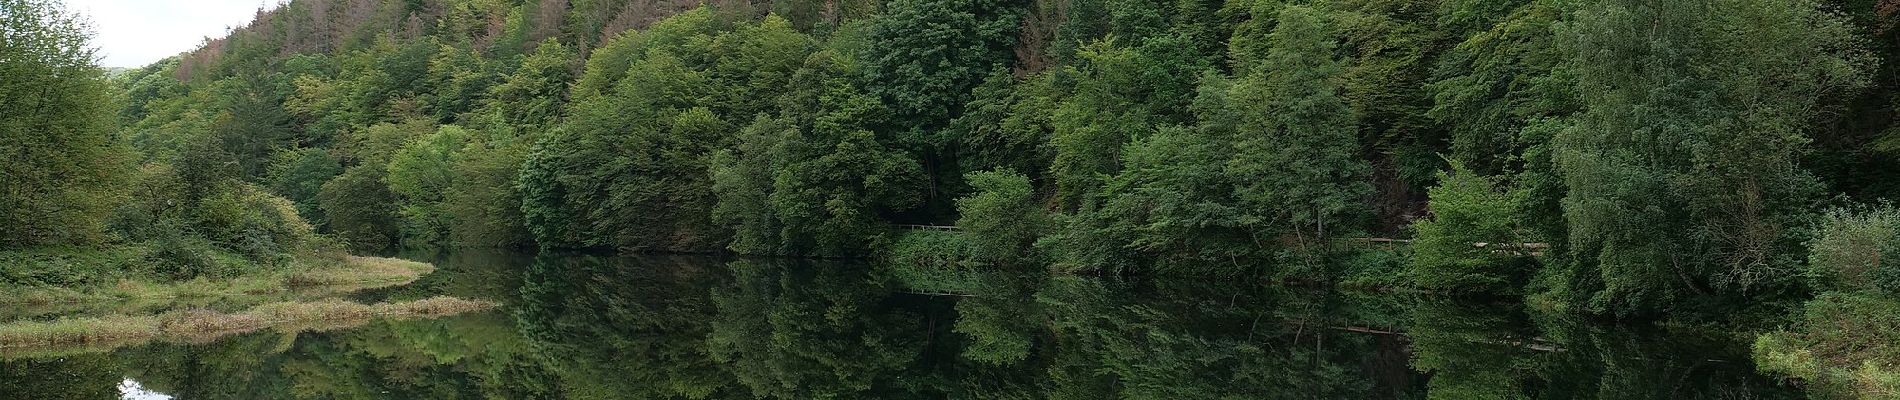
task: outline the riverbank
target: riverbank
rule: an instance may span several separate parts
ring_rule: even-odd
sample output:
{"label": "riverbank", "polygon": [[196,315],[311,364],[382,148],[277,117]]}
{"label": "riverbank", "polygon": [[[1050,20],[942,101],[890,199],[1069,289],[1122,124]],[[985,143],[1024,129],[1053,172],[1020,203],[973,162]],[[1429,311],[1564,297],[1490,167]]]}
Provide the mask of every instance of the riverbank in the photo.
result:
{"label": "riverbank", "polygon": [[[167,281],[133,275],[90,279],[84,284],[67,286],[43,285],[18,285],[0,286],[0,307],[29,307],[102,302],[147,302],[183,299],[271,295],[302,291],[336,293],[406,284],[434,270],[429,264],[390,258],[346,256],[332,258],[299,260],[278,269],[245,274],[227,278],[199,278],[177,281]],[[96,261],[97,257],[75,260],[79,262]],[[29,267],[12,270],[47,269]]]}
{"label": "riverbank", "polygon": [[102,351],[159,340],[204,342],[226,336],[269,329],[290,333],[325,330],[358,326],[376,318],[391,319],[428,318],[489,309],[498,305],[494,302],[439,296],[420,300],[390,303],[364,304],[335,299],[306,302],[285,302],[265,304],[240,312],[228,313],[199,308],[175,310],[155,315],[118,315],[61,319],[50,321],[17,321],[0,324],[0,357],[28,353],[43,355],[48,352]]}
{"label": "riverbank", "polygon": [[170,257],[147,247],[133,245],[98,248],[48,248],[0,251],[0,321],[56,317],[147,314],[181,308],[218,306],[226,309],[275,302],[312,300],[349,292],[407,284],[434,270],[430,264],[389,258],[350,256],[339,251],[324,251],[260,261],[213,251],[192,254],[224,272],[199,274],[188,279],[175,279],[163,264]]}

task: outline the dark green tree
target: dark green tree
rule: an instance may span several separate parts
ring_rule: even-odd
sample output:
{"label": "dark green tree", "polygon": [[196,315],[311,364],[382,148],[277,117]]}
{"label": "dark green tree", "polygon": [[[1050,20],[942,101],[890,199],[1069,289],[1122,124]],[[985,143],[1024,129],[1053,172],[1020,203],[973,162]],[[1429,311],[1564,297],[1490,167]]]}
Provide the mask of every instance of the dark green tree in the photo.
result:
{"label": "dark green tree", "polygon": [[1796,163],[1808,143],[1809,122],[1822,95],[1864,84],[1860,55],[1847,24],[1813,2],[1796,0],[1754,0],[1730,2],[1651,3],[1603,0],[1586,5],[1566,31],[1584,111],[1555,138],[1555,162],[1569,189],[1564,203],[1575,260],[1578,306],[1627,316],[1676,309],[1697,299],[1726,298],[1741,305],[1745,296],[1772,293],[1793,283],[1803,222],[1812,212],[1821,183]]}

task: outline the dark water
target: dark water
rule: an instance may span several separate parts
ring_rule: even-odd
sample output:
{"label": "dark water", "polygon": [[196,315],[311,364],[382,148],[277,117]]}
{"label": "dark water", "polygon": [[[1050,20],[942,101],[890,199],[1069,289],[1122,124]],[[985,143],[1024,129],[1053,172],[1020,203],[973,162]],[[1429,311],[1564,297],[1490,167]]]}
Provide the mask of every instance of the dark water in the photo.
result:
{"label": "dark water", "polygon": [[1129,281],[896,270],[840,261],[739,260],[693,257],[531,256],[473,252],[431,257],[441,270],[412,285],[355,295],[363,301],[401,300],[443,294],[503,301],[499,310],[432,320],[382,321],[343,330],[289,334],[265,330],[200,344],[155,343],[111,350],[30,357],[0,357],[0,398],[71,399],[151,398],[208,399],[536,399],[782,398],[787,399],[1504,399],[1716,399],[1801,398],[1797,390],[1755,373],[1743,343],[1720,334],[1609,326],[1527,315],[1515,304],[1479,304],[1388,295],[1317,292],[1219,280]]}

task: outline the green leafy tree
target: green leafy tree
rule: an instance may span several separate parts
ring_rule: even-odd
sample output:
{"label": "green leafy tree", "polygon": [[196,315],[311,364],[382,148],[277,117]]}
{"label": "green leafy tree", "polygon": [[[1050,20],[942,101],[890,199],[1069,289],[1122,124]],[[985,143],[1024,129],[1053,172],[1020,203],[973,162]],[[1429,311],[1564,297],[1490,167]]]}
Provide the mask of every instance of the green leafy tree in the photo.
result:
{"label": "green leafy tree", "polygon": [[[525,215],[542,244],[560,247],[613,247],[632,250],[687,251],[715,251],[728,243],[727,228],[712,225],[716,193],[707,162],[712,152],[732,145],[728,116],[749,117],[768,110],[814,46],[812,38],[794,30],[782,19],[769,17],[758,24],[740,24],[710,37],[675,37],[663,32],[622,36],[607,45],[616,50],[597,53],[565,125],[531,156],[524,172]],[[684,44],[661,40],[707,41],[705,55],[686,50],[676,54],[667,50]],[[644,53],[627,53],[621,47],[650,46]],[[619,71],[600,68],[624,62],[627,67]],[[613,82],[610,90],[602,92],[594,86]]]}
{"label": "green leafy tree", "polygon": [[933,146],[942,144],[926,138],[959,114],[972,88],[978,85],[993,68],[1010,66],[1019,22],[1020,6],[1004,0],[898,0],[885,5],[885,13],[871,22],[870,37],[863,54],[866,92],[889,103],[899,130],[910,130],[906,145]]}
{"label": "green leafy tree", "polygon": [[[963,140],[951,136],[950,122],[962,114],[972,92],[992,70],[1014,66],[1013,48],[1017,41],[1023,4],[1013,0],[896,0],[884,4],[882,14],[870,20],[868,38],[855,58],[862,61],[860,87],[886,105],[892,117],[873,128],[895,133],[887,140],[910,151],[924,169],[931,182],[945,182],[931,187],[955,188],[963,170],[956,166],[957,145]],[[948,191],[927,190],[924,214],[948,214],[954,194]]]}
{"label": "green leafy tree", "polygon": [[552,123],[558,118],[567,100],[568,84],[574,80],[573,72],[577,57],[572,50],[559,42],[550,39],[535,47],[534,52],[523,59],[520,66],[504,81],[493,87],[489,106],[497,108],[503,120],[512,125],[531,127],[537,127]]}
{"label": "green leafy tree", "polygon": [[1900,210],[1888,205],[1858,209],[1845,208],[1829,210],[1823,217],[1813,239],[1809,243],[1808,267],[1818,289],[1825,291],[1857,291],[1876,290],[1891,294],[1900,294],[1900,256]]}
{"label": "green leafy tree", "polygon": [[454,180],[443,195],[443,211],[449,218],[449,244],[462,247],[522,247],[533,243],[533,236],[526,230],[521,211],[522,200],[515,183],[528,152],[526,139],[475,138],[457,153],[453,176]]}
{"label": "green leafy tree", "polygon": [[1047,212],[1038,201],[1028,178],[1009,170],[970,173],[965,179],[976,190],[975,194],[958,199],[957,204],[960,217],[956,225],[963,229],[972,242],[972,256],[981,261],[994,264],[1034,266],[1033,245],[1051,225]]}
{"label": "green leafy tree", "polygon": [[1287,6],[1281,11],[1263,59],[1246,64],[1254,67],[1232,84],[1228,115],[1234,118],[1235,156],[1224,168],[1241,185],[1236,192],[1242,223],[1256,227],[1256,234],[1287,234],[1293,237],[1291,244],[1308,253],[1330,236],[1354,230],[1372,189],[1368,181],[1369,165],[1358,155],[1359,144],[1354,112],[1340,95],[1339,78],[1341,71],[1333,57],[1334,40],[1319,11],[1303,6]]}
{"label": "green leafy tree", "polygon": [[382,180],[388,174],[384,165],[365,164],[347,168],[341,175],[323,184],[317,200],[327,219],[326,228],[337,235],[345,243],[354,249],[369,250],[385,249],[395,244],[399,237],[399,227],[394,220],[398,211],[397,198]]}
{"label": "green leafy tree", "polygon": [[1198,76],[1206,67],[1198,57],[1185,52],[1179,36],[1150,37],[1133,46],[1119,45],[1114,38],[1094,43],[1078,51],[1083,65],[1063,71],[1075,80],[1073,90],[1052,113],[1053,131],[1048,145],[1056,150],[1049,170],[1057,189],[1058,201],[1067,211],[1091,207],[1089,196],[1101,186],[1103,178],[1119,170],[1118,151],[1131,140],[1147,136],[1161,125],[1192,123],[1188,107],[1195,95]]}
{"label": "green leafy tree", "polygon": [[[793,77],[790,88],[781,102],[779,121],[763,117],[745,130],[736,152],[721,152],[711,168],[719,205],[714,215],[720,223],[737,223],[742,231],[736,233],[731,249],[742,253],[844,256],[883,246],[885,217],[913,206],[921,199],[924,180],[919,163],[872,130],[884,113],[881,103],[849,83],[854,66],[837,53],[827,50],[813,54]],[[738,211],[764,200],[770,213]],[[766,185],[753,173],[769,171],[770,185]]]}
{"label": "green leafy tree", "polygon": [[451,216],[443,209],[445,194],[458,178],[456,167],[458,152],[472,140],[473,133],[456,125],[444,125],[435,132],[412,140],[394,153],[386,167],[387,173],[383,179],[387,184],[390,192],[400,198],[401,237],[404,244],[414,246],[446,245]]}
{"label": "green leafy tree", "polygon": [[1517,261],[1536,249],[1521,248],[1523,234],[1513,200],[1494,177],[1482,176],[1464,167],[1461,163],[1453,162],[1453,171],[1440,174],[1439,184],[1429,190],[1431,217],[1413,224],[1415,234],[1410,265],[1406,273],[1411,284],[1427,289],[1443,291],[1478,291],[1501,292],[1512,290],[1529,271],[1530,265]]}
{"label": "green leafy tree", "polygon": [[1571,45],[1578,92],[1587,110],[1556,136],[1554,160],[1569,189],[1564,204],[1580,285],[1578,305],[1602,312],[1630,315],[1674,309],[1696,299],[1728,298],[1735,304],[1748,304],[1741,296],[1772,292],[1793,283],[1801,226],[1821,188],[1818,181],[1797,164],[1808,140],[1808,122],[1823,94],[1863,84],[1860,56],[1845,23],[1813,2],[1793,0],[1753,0],[1728,2],[1648,3],[1605,1],[1587,4],[1563,33]]}
{"label": "green leafy tree", "polygon": [[343,166],[328,150],[321,148],[299,148],[279,152],[274,159],[265,180],[272,191],[287,198],[295,204],[299,214],[311,221],[321,223],[326,220],[318,206],[317,198],[324,183],[343,173]]}
{"label": "green leafy tree", "polygon": [[86,44],[90,37],[85,22],[53,0],[5,0],[0,7],[0,59],[0,156],[7,160],[0,168],[0,234],[0,248],[63,244],[91,244],[105,240],[104,226],[131,173],[127,149],[115,139],[111,127],[112,103],[104,73],[93,64],[95,51]]}

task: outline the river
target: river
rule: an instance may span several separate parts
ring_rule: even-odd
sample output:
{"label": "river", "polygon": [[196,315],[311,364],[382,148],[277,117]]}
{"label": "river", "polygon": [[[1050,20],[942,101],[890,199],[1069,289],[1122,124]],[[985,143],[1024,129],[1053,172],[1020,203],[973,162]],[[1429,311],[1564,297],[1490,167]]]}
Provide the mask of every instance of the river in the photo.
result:
{"label": "river", "polygon": [[1024,273],[913,271],[838,260],[739,259],[689,256],[538,255],[466,251],[408,257],[436,263],[438,271],[410,285],[352,294],[356,301],[393,301],[445,295],[500,301],[498,309],[435,319],[377,321],[361,326],[293,332],[266,330],[190,343],[160,342],[103,350],[0,356],[0,398],[63,399],[537,399],[749,399],[1423,399],[1763,399],[1804,397],[1798,388],[1757,373],[1747,357],[1747,341],[1716,332],[1609,325],[1527,313],[1517,301],[1458,301],[1406,295],[1309,290],[1218,279],[1115,279]]}

